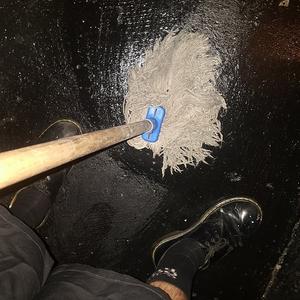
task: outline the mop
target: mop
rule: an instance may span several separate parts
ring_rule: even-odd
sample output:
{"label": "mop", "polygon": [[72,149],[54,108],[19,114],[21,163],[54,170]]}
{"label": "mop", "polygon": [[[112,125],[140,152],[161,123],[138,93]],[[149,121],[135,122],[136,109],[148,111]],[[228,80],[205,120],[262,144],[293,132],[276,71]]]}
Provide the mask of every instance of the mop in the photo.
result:
{"label": "mop", "polygon": [[216,88],[216,76],[220,61],[219,56],[211,54],[208,39],[200,33],[195,33],[184,31],[178,32],[171,31],[164,39],[157,42],[154,47],[146,52],[143,63],[133,67],[130,71],[128,81],[128,91],[124,105],[124,113],[127,124],[142,119],[149,104],[164,107],[166,111],[165,120],[157,143],[152,143],[140,137],[129,140],[128,144],[137,149],[147,148],[153,151],[153,156],[163,156],[162,174],[164,175],[167,168],[170,168],[170,172],[181,172],[183,168],[189,165],[196,166],[212,155],[207,146],[217,146],[222,142],[221,125],[218,119],[219,111],[226,108],[226,104],[223,98]]}
{"label": "mop", "polygon": [[202,34],[183,31],[178,33],[170,32],[163,40],[159,40],[152,49],[147,50],[142,65],[135,66],[130,70],[128,82],[128,92],[124,104],[124,113],[127,124],[112,128],[60,139],[45,143],[0,153],[0,189],[47,171],[97,151],[127,140],[130,145],[138,149],[147,148],[151,149],[154,155],[163,156],[162,174],[169,167],[171,172],[181,172],[183,167],[190,165],[195,166],[200,162],[211,156],[211,152],[205,146],[218,146],[222,139],[218,117],[220,109],[226,107],[224,100],[215,87],[215,74],[220,62],[218,57],[210,53],[208,40]]}

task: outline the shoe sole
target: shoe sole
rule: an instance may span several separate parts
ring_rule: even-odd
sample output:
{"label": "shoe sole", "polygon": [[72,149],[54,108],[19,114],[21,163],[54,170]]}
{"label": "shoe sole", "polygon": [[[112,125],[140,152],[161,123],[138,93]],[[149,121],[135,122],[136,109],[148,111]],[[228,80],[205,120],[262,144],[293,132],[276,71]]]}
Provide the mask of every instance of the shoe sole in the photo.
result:
{"label": "shoe sole", "polygon": [[19,193],[27,188],[27,186],[26,186],[22,188],[17,191],[11,199],[10,203],[9,204],[8,208],[11,209],[16,201],[17,197]]}
{"label": "shoe sole", "polygon": [[214,213],[219,209],[224,206],[231,203],[236,202],[242,202],[254,204],[258,209],[260,213],[260,219],[262,220],[263,213],[261,208],[257,202],[249,198],[243,197],[235,197],[227,199],[226,199],[218,203],[217,204],[206,211],[205,212],[198,221],[191,226],[185,230],[181,231],[175,231],[168,234],[164,236],[154,243],[152,253],[152,260],[155,266],[156,266],[155,261],[155,254],[158,248],[164,244],[168,242],[179,238],[189,233],[205,221]]}
{"label": "shoe sole", "polygon": [[47,130],[49,130],[51,127],[60,122],[66,122],[74,124],[78,129],[79,130],[79,134],[80,136],[83,132],[81,126],[76,122],[72,120],[66,119],[61,119],[59,120],[58,120],[51,124],[40,134],[38,138],[41,138]]}

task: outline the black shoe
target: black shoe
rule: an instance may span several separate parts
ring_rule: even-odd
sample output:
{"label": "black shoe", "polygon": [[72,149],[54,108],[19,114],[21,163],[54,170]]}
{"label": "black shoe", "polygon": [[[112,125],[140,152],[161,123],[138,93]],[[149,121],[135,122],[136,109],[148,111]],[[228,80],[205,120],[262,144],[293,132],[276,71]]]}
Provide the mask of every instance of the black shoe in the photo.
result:
{"label": "black shoe", "polygon": [[[66,175],[69,171],[70,167],[61,169],[30,185],[18,190],[12,198],[9,207],[10,211],[16,216],[29,226],[33,228],[37,228],[44,222],[61,186]],[[73,121],[69,120],[59,120],[49,126],[39,137],[36,141],[36,144],[47,142],[66,137],[77,135],[83,133],[79,125]]]}
{"label": "black shoe", "polygon": [[[255,201],[248,198],[240,197],[236,197],[221,201],[204,213],[194,225],[183,231],[179,231],[171,233],[161,238],[154,244],[152,252],[152,258],[155,266],[157,266],[160,260],[168,251],[171,252],[174,245],[177,244],[176,249],[180,247],[180,241],[186,240],[185,244],[192,245],[187,248],[194,247],[203,249],[205,254],[205,259],[200,262],[199,269],[203,269],[212,258],[220,258],[232,251],[236,247],[241,246],[244,240],[255,232],[262,220],[262,211],[260,207]],[[194,249],[188,249],[192,251]]]}

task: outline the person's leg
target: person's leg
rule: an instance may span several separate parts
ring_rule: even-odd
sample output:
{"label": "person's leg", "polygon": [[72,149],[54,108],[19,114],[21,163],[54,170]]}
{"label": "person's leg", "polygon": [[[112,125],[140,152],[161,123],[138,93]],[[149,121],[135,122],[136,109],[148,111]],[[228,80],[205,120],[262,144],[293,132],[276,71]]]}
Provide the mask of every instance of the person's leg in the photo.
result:
{"label": "person's leg", "polygon": [[262,217],[262,211],[258,204],[250,199],[242,197],[237,197],[221,201],[201,216],[196,224],[183,231],[171,233],[157,241],[153,249],[152,255],[156,270],[149,279],[148,283],[153,286],[158,287],[166,292],[172,300],[186,300],[190,298],[192,283],[193,278],[197,271],[208,266],[210,260],[220,258],[242,244],[247,237],[254,233],[261,223]]}
{"label": "person's leg", "polygon": [[[45,282],[53,265],[53,261],[47,251],[44,245],[35,233],[23,223],[25,223],[34,228],[44,220],[61,185],[68,169],[63,169],[50,174],[45,178],[38,181],[18,191],[13,197],[9,206],[10,212],[5,208],[0,205],[0,299],[31,299],[38,293]],[[42,133],[37,142],[45,142],[59,138],[81,133],[81,129],[75,122],[67,120],[63,120],[55,122],[51,125]]]}
{"label": "person's leg", "polygon": [[49,255],[44,245],[34,232],[18,219],[9,213],[7,209],[0,205],[0,300],[6,300],[10,299],[19,300],[31,300],[41,289],[46,280],[53,265],[53,261]]}
{"label": "person's leg", "polygon": [[96,268],[86,265],[72,264],[70,265],[61,265],[54,269],[37,298],[39,300],[55,300],[59,299],[68,300],[105,300],[109,299],[122,300],[171,300],[167,293],[160,289],[142,282],[130,276],[103,269]]}
{"label": "person's leg", "polygon": [[150,283],[150,285],[151,285],[158,288],[162,290],[167,294],[168,294],[171,300],[188,300],[188,299],[185,293],[179,288],[174,285],[169,283],[165,281],[155,281]]}

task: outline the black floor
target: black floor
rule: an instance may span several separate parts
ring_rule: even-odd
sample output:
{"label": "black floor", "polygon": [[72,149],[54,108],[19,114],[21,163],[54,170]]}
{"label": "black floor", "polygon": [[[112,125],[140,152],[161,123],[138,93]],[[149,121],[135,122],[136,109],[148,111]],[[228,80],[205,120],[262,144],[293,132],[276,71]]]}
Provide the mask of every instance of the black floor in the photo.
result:
{"label": "black floor", "polygon": [[[209,36],[214,50],[219,52],[223,61],[219,85],[228,105],[228,110],[222,114],[224,142],[221,148],[213,150],[214,158],[208,165],[201,164],[195,169],[189,168],[181,174],[161,178],[159,159],[153,160],[150,152],[135,150],[124,144],[92,156],[75,164],[59,194],[50,216],[40,233],[59,263],[79,262],[127,273],[143,280],[153,271],[150,255],[151,244],[160,236],[172,230],[184,228],[196,220],[200,214],[222,197],[241,195],[253,197],[260,203],[264,211],[264,221],[260,231],[247,244],[197,276],[194,283],[194,299],[259,299],[263,296],[268,299],[299,299],[300,273],[299,250],[299,221],[300,171],[299,147],[300,129],[299,124],[300,108],[300,22],[297,1],[291,1],[288,9],[278,9],[277,1],[198,1],[194,0],[168,1],[136,1],[132,0],[114,1],[14,1],[0,5],[0,146],[2,151],[27,144],[54,120],[61,118],[71,118],[81,123],[85,131],[109,127],[123,122],[122,104],[126,86],[126,71],[145,49],[174,26],[181,27],[187,24],[194,30],[201,30]],[[6,202],[14,187],[2,192],[2,201]]]}

